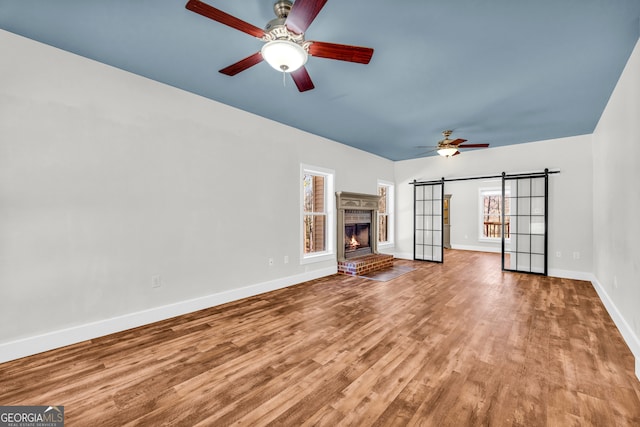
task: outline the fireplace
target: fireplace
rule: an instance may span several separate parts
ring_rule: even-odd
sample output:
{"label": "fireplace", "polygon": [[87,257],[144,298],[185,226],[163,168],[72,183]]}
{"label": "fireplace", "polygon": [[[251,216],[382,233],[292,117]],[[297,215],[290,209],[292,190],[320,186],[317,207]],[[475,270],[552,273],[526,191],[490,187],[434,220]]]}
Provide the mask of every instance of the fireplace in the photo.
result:
{"label": "fireplace", "polygon": [[344,213],[344,256],[346,259],[371,254],[372,250],[371,246],[372,210],[355,210],[347,209]]}
{"label": "fireplace", "polygon": [[339,274],[356,275],[364,275],[374,271],[392,267],[394,256],[389,254],[378,254],[377,249],[377,214],[380,196],[356,193],[336,192],[337,218],[337,240],[338,270]]}
{"label": "fireplace", "polygon": [[337,222],[338,261],[374,254],[377,254],[377,213],[380,196],[356,193],[336,192]]}

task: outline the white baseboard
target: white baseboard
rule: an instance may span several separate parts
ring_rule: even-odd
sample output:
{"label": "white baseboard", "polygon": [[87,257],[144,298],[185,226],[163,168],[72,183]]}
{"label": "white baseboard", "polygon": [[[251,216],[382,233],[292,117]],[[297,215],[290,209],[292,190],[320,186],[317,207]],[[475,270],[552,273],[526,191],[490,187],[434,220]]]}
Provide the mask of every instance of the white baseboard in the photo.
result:
{"label": "white baseboard", "polygon": [[395,252],[391,254],[393,254],[395,258],[403,259],[408,260],[413,260],[413,253]]}
{"label": "white baseboard", "polygon": [[[482,246],[457,245],[456,245],[452,245],[451,249],[458,250],[464,250],[482,252],[501,253],[501,248],[494,249],[494,248]],[[407,252],[394,252],[393,255],[397,258],[409,260],[413,260],[413,253]]]}
{"label": "white baseboard", "polygon": [[548,269],[548,275],[552,277],[563,278],[578,280],[588,281],[592,282],[593,278],[594,277],[592,273],[583,272],[567,270],[555,269]]}
{"label": "white baseboard", "polygon": [[635,372],[636,376],[640,381],[640,340],[626,321],[604,288],[593,274],[591,276],[591,283],[598,294],[605,307],[635,358]]}
{"label": "white baseboard", "polygon": [[478,246],[468,245],[462,245],[452,244],[452,249],[457,250],[464,250],[482,252],[497,253],[501,253],[501,247]]}
{"label": "white baseboard", "polygon": [[185,314],[275,290],[337,273],[337,265],[326,268],[244,287],[175,303],[85,324],[4,343],[0,343],[0,364],[9,361],[92,339]]}

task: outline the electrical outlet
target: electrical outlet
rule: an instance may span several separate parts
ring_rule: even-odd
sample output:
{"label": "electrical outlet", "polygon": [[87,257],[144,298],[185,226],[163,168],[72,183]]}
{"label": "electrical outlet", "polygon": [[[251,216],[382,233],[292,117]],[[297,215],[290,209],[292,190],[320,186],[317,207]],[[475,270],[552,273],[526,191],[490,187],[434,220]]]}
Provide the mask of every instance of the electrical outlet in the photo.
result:
{"label": "electrical outlet", "polygon": [[289,262],[289,257],[290,256],[286,255],[284,257],[284,264],[288,264]]}
{"label": "electrical outlet", "polygon": [[155,275],[151,277],[151,287],[154,288],[160,288],[162,284],[162,277],[159,275]]}
{"label": "electrical outlet", "polygon": [[273,258],[269,258],[268,260],[268,264],[269,266],[273,266],[274,264],[274,260]]}
{"label": "electrical outlet", "polygon": [[557,258],[561,258],[562,254],[561,251],[556,251],[556,256]]}
{"label": "electrical outlet", "polygon": [[580,252],[573,252],[573,259],[577,260],[580,259]]}
{"label": "electrical outlet", "polygon": [[614,276],[613,280],[614,288],[617,289],[618,287],[618,285],[617,276]]}

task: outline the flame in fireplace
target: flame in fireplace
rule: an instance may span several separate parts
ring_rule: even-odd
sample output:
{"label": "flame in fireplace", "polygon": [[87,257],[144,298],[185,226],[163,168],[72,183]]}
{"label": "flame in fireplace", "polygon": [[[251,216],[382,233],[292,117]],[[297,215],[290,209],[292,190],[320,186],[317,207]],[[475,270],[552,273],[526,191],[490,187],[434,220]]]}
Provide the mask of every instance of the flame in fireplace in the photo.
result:
{"label": "flame in fireplace", "polygon": [[360,244],[356,239],[354,235],[352,235],[350,240],[349,245],[351,249],[356,249]]}

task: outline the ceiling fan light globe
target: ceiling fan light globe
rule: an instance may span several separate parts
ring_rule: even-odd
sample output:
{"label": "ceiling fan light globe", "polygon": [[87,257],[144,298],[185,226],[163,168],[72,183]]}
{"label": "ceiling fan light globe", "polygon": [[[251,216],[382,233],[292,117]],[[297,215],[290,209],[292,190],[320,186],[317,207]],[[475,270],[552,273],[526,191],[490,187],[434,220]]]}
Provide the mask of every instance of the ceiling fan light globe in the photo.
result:
{"label": "ceiling fan light globe", "polygon": [[446,148],[442,148],[437,150],[437,153],[441,156],[445,157],[449,157],[453,155],[458,151],[457,148],[447,147]]}
{"label": "ceiling fan light globe", "polygon": [[287,40],[274,40],[266,43],[261,49],[261,53],[265,61],[272,67],[278,71],[289,73],[295,71],[304,65],[307,61],[308,55],[302,46],[294,42]]}

